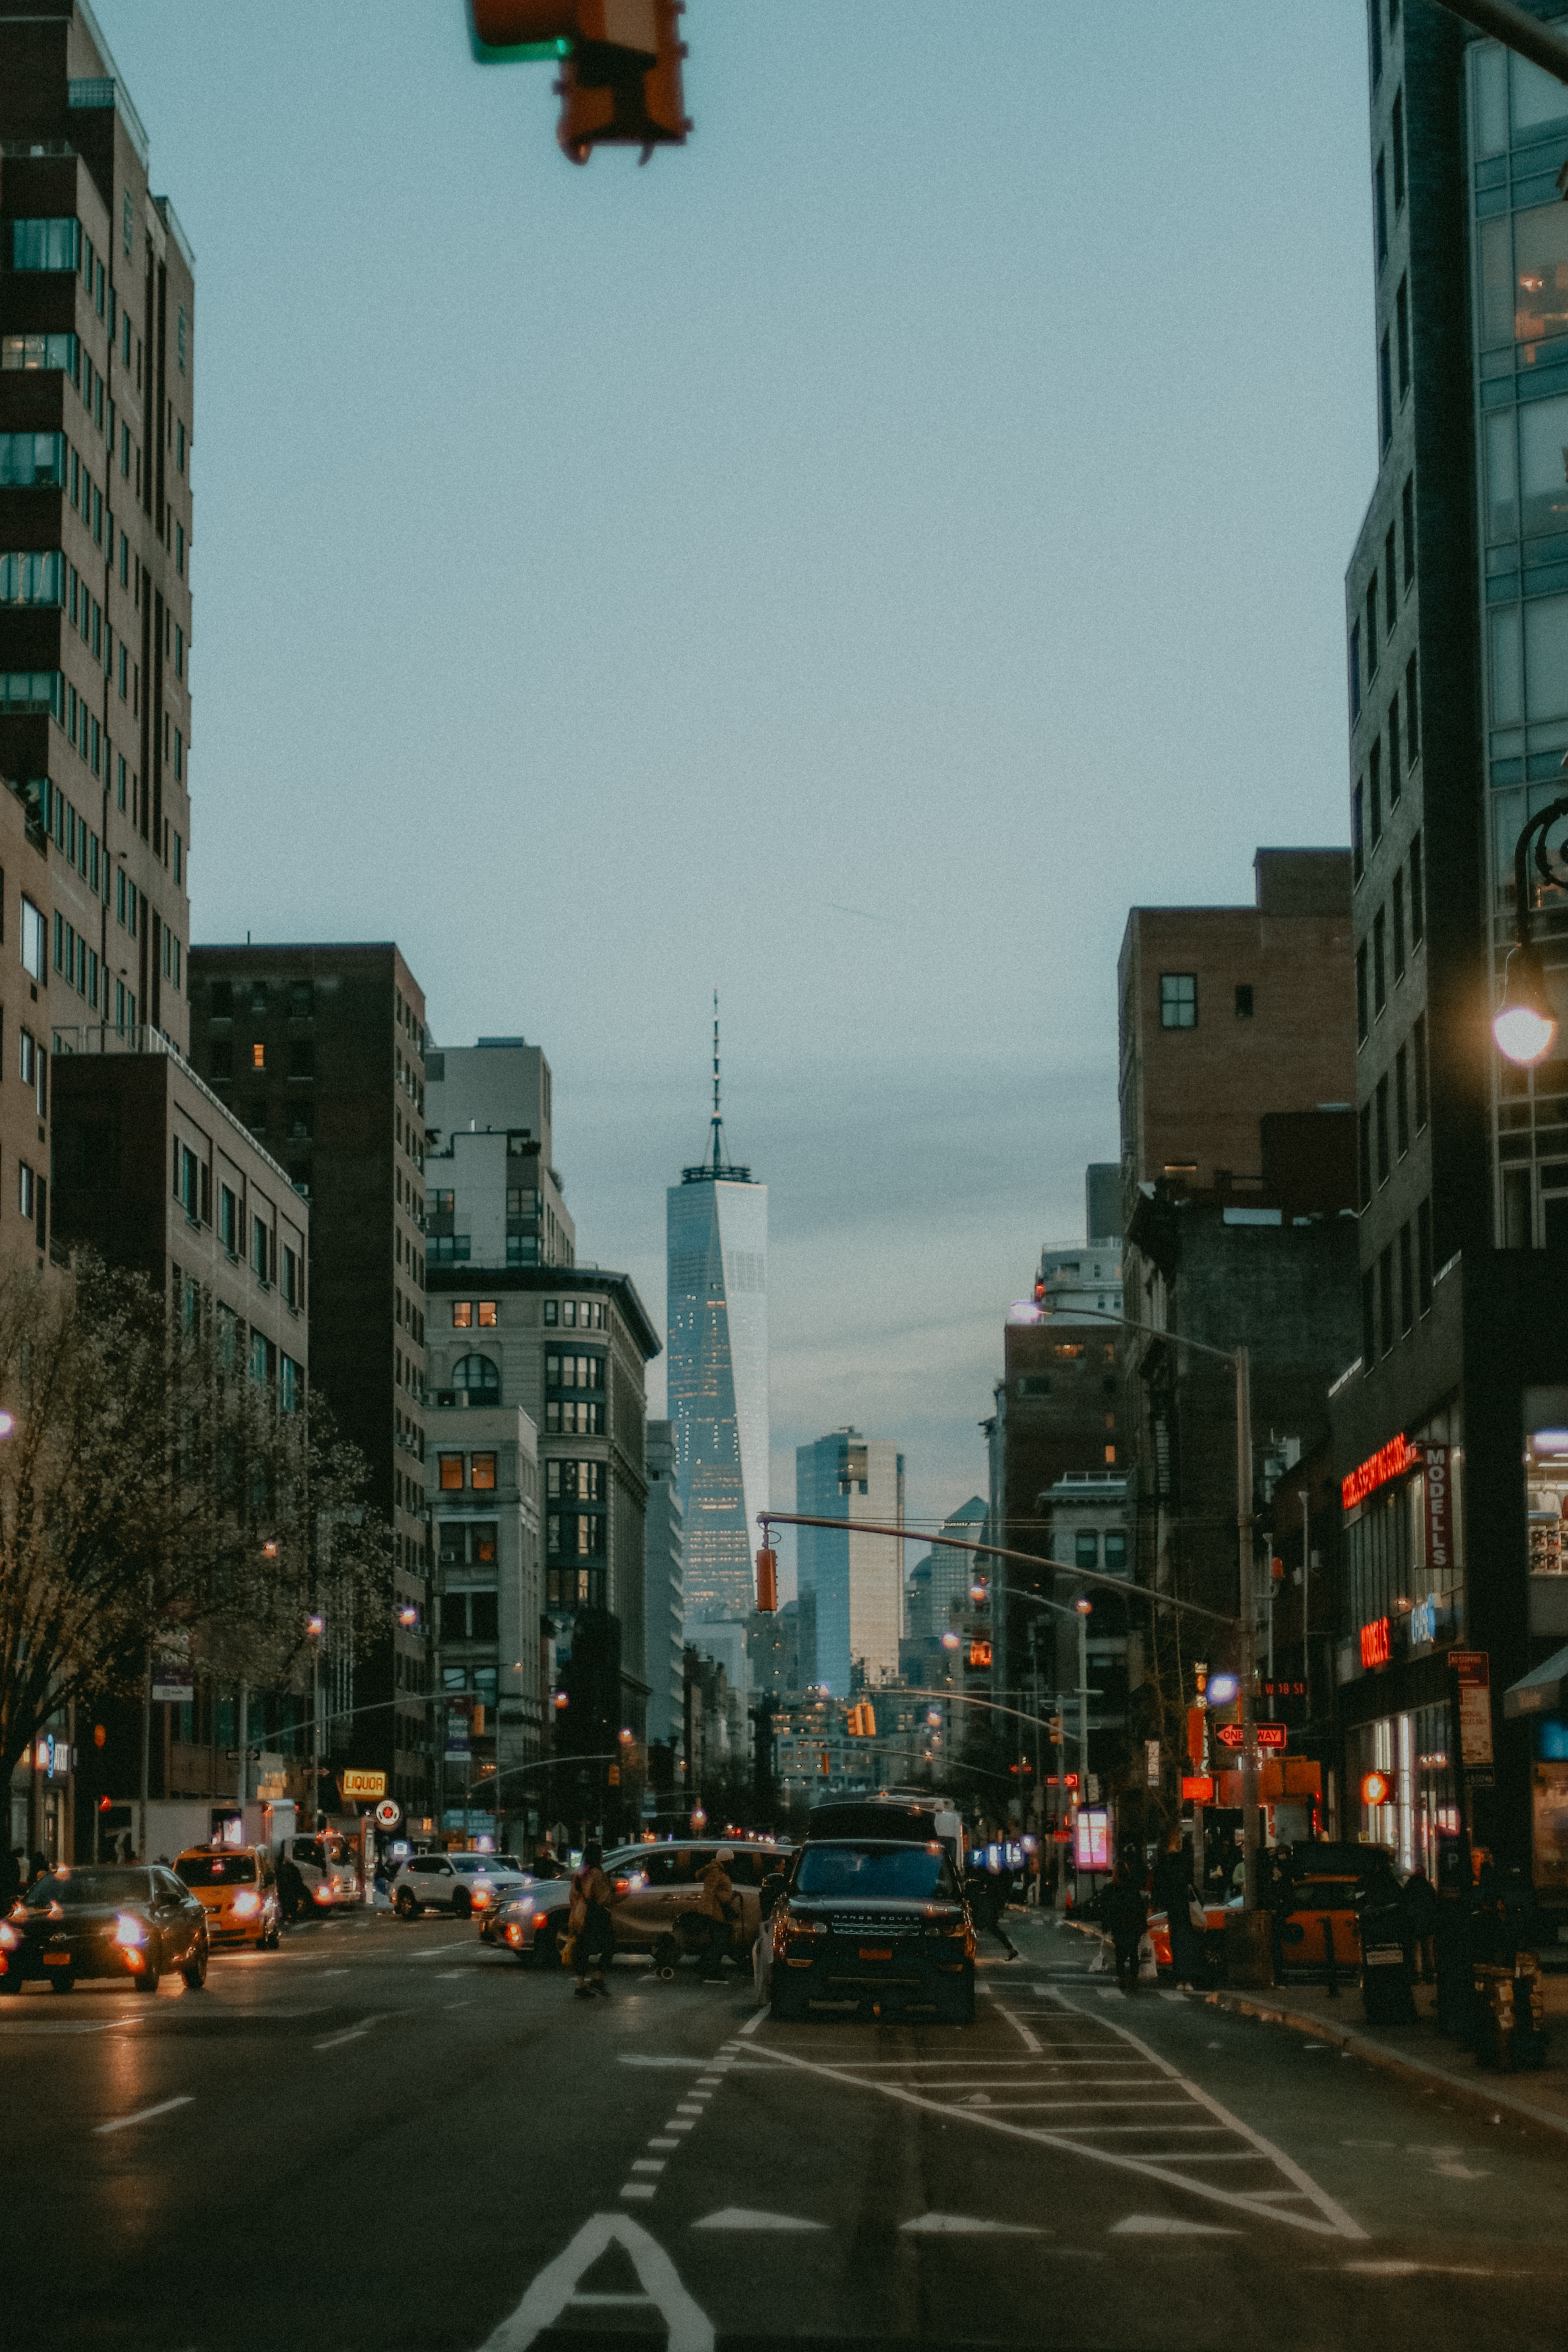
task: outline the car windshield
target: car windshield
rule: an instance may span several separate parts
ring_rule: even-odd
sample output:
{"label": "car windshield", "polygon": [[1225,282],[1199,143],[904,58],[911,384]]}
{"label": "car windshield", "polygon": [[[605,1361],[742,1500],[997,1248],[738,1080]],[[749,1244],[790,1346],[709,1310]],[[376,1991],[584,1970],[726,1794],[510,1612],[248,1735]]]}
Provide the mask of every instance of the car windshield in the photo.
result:
{"label": "car windshield", "polygon": [[808,1846],[802,1851],[795,1890],[800,1896],[867,1900],[957,1900],[958,1890],[948,1857],[941,1846],[832,1845]]}
{"label": "car windshield", "polygon": [[25,1897],[28,1909],[44,1909],[55,1902],[66,1910],[148,1901],[151,1892],[150,1872],[141,1867],[66,1869],[45,1875],[29,1890]]}
{"label": "car windshield", "polygon": [[183,1855],[174,1864],[176,1874],[185,1885],[195,1887],[230,1885],[254,1885],[257,1877],[257,1865],[253,1856],[247,1854],[215,1853]]}

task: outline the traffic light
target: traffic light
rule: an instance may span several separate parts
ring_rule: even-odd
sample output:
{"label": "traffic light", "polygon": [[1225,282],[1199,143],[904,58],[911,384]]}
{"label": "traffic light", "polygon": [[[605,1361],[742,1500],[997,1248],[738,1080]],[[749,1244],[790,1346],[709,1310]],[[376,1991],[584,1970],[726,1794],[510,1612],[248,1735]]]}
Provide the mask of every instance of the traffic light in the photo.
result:
{"label": "traffic light", "polygon": [[873,1706],[868,1702],[858,1702],[848,1711],[847,1728],[850,1737],[873,1738],[876,1735],[876,1722]]}
{"label": "traffic light", "polygon": [[1048,1720],[1048,1735],[1052,1744],[1061,1745],[1064,1738],[1064,1718],[1060,1712],[1052,1715]]}
{"label": "traffic light", "polygon": [[640,146],[645,163],[657,143],[683,143],[690,125],[684,112],[681,65],[686,49],[678,34],[684,0],[470,0],[474,51],[482,63],[560,60],[563,74],[554,88],[563,102],[557,126],[558,143],[571,161],[584,163],[598,142]]}
{"label": "traffic light", "polygon": [[989,1668],[993,1662],[993,1648],[990,1641],[984,1639],[972,1639],[969,1649],[969,1664],[974,1668]]}
{"label": "traffic light", "polygon": [[777,1611],[777,1565],[776,1551],[764,1546],[756,1553],[756,1573],[757,1610],[763,1614]]}

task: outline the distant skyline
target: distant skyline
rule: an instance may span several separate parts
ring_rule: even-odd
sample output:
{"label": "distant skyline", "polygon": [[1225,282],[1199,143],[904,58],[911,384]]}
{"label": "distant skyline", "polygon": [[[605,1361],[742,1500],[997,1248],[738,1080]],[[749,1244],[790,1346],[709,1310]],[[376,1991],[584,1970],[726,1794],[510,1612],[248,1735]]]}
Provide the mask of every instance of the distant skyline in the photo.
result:
{"label": "distant skyline", "polygon": [[558,1155],[584,1255],[627,1269],[663,1328],[664,1189],[701,1149],[710,990],[724,997],[727,1129],[770,1184],[773,1501],[791,1494],[795,1445],[849,1422],[904,1452],[910,1517],[932,1522],[985,1484],[982,1436],[1008,1301],[1024,1295],[1041,1244],[1079,1235],[1084,1163],[1116,1155],[1115,954],[1130,902],[1247,900],[1256,845],[1347,839],[1342,572],[1375,472],[1364,16],[1354,0],[1289,11],[1225,0],[1188,12],[1131,0],[1114,21],[1044,0],[995,0],[955,21],[935,0],[799,0],[787,11],[689,0],[689,147],[571,168],[554,148],[550,70],[475,67],[458,0],[279,0],[262,12],[168,0],[96,0],[197,262],[192,867],[196,940],[396,938],[427,992],[437,1038],[525,1033],[555,1068]]}

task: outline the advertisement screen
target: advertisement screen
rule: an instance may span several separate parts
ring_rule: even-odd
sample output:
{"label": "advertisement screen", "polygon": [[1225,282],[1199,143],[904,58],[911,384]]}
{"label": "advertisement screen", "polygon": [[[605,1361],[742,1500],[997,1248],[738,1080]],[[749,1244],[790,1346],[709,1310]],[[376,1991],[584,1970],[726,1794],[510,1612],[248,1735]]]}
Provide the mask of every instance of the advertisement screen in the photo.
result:
{"label": "advertisement screen", "polygon": [[1087,1808],[1079,1811],[1075,1822],[1074,1860],[1079,1871],[1106,1871],[1110,1867],[1109,1814],[1105,1809]]}

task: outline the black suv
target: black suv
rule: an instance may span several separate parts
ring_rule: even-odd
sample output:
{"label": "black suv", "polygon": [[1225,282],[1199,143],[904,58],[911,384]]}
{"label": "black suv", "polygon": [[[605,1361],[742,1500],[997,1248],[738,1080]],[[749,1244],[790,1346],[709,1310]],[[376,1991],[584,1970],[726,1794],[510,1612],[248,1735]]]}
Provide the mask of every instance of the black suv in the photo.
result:
{"label": "black suv", "polygon": [[974,2016],[975,1935],[963,1888],[942,1843],[851,1836],[808,1839],[799,1852],[786,1894],[773,1909],[771,2011],[773,2018],[802,2019],[816,2003],[880,2014],[886,2010],[931,2011],[942,2022],[972,2023]]}

